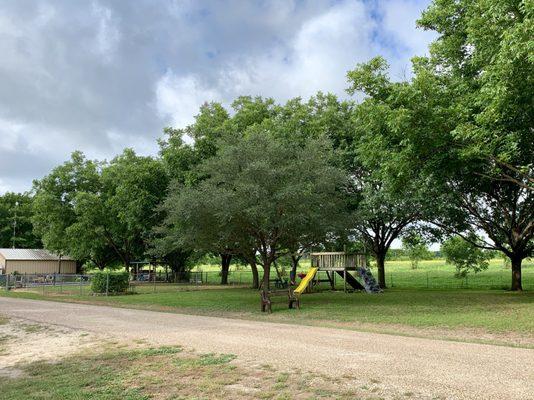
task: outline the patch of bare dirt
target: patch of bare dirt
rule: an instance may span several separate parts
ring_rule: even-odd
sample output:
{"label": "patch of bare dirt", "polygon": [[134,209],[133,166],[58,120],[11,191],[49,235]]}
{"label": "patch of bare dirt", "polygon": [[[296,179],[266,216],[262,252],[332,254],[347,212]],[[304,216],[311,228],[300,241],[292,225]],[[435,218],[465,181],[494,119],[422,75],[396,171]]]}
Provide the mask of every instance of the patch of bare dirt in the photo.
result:
{"label": "patch of bare dirt", "polygon": [[6,323],[0,325],[0,377],[6,377],[17,378],[22,376],[23,372],[17,367],[21,364],[33,361],[45,361],[54,362],[62,358],[92,347],[98,342],[96,335],[68,328],[58,327],[40,323],[36,323],[17,318],[9,318]]}

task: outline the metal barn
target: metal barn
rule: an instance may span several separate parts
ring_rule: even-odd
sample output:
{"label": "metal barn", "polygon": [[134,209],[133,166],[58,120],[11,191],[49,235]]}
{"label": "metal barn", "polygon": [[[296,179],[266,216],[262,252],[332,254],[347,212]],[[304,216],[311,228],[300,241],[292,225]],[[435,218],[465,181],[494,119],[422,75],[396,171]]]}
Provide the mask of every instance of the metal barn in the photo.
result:
{"label": "metal barn", "polygon": [[77,264],[75,260],[67,256],[60,256],[43,249],[12,249],[0,248],[0,274],[11,274],[15,273],[22,274],[75,274]]}

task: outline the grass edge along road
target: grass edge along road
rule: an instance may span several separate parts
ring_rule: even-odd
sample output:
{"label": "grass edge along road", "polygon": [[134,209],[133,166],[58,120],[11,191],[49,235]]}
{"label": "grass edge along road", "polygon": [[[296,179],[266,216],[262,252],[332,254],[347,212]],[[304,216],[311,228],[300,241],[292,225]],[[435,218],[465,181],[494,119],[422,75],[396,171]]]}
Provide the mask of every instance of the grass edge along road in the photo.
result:
{"label": "grass edge along road", "polygon": [[[174,345],[151,347],[145,340],[137,340],[127,344],[104,339],[82,331],[68,330],[45,324],[29,323],[23,320],[3,318],[0,314],[0,322],[4,333],[0,338],[5,347],[0,354],[0,358],[13,356],[36,340],[66,336],[72,339],[88,340],[89,344],[82,349],[73,348],[60,354],[53,355],[33,354],[31,349],[22,360],[14,364],[12,360],[0,366],[0,392],[3,400],[50,399],[135,400],[192,398],[215,399],[225,398],[246,399],[279,399],[329,397],[341,399],[370,399],[382,393],[391,395],[391,391],[375,379],[369,380],[351,376],[332,378],[301,371],[297,368],[291,373],[277,369],[265,363],[251,365],[241,362],[234,354],[200,353]],[[313,378],[313,385],[308,384]]]}
{"label": "grass edge along road", "polygon": [[0,292],[2,296],[33,299],[62,301],[169,312],[256,320],[305,325],[323,326],[372,332],[524,347],[534,347],[534,321],[531,317],[534,313],[534,292],[526,292],[451,290],[389,290],[379,295],[371,295],[362,293],[324,292],[303,295],[301,310],[289,310],[283,298],[279,298],[273,306],[274,312],[271,316],[259,312],[259,294],[251,289],[230,287],[219,289],[186,288],[182,286],[173,292],[135,294],[112,296],[84,296],[61,294],[43,296],[29,291]]}

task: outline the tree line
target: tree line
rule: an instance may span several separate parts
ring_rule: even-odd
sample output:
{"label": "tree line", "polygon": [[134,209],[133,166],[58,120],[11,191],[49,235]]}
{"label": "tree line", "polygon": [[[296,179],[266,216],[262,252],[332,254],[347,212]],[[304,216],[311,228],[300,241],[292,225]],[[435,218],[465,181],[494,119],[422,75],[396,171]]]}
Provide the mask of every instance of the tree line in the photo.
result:
{"label": "tree line", "polygon": [[34,185],[31,220],[35,237],[51,250],[91,262],[100,267],[119,261],[128,269],[132,261],[151,256],[180,272],[197,254],[216,253],[221,258],[222,283],[226,283],[230,261],[237,257],[251,265],[255,287],[261,286],[259,270],[263,270],[263,285],[267,288],[272,267],[282,255],[291,258],[293,280],[300,257],[311,249],[342,249],[368,252],[375,258],[379,285],[385,287],[385,259],[392,242],[401,238],[416,251],[422,240],[449,240],[447,248],[460,273],[485,267],[486,252],[497,251],[509,258],[512,272],[511,289],[521,291],[521,264],[534,251],[533,100],[532,9],[523,1],[434,1],[417,22],[421,28],[438,32],[427,57],[413,58],[411,80],[392,81],[386,60],[378,56],[346,73],[348,100],[320,92],[307,100],[293,98],[282,105],[269,98],[241,96],[228,109],[216,102],[203,104],[193,124],[182,128],[165,128],[158,157],[139,156],[129,149],[109,162],[88,160],[79,152]]}

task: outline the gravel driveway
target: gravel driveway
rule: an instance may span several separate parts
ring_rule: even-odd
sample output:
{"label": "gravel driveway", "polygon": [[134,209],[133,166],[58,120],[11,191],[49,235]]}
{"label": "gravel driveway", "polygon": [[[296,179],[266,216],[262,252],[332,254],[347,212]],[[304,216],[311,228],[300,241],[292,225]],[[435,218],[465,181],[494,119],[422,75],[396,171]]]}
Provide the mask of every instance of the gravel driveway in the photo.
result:
{"label": "gravel driveway", "polygon": [[534,399],[534,350],[527,349],[454,342],[325,328],[157,312],[88,305],[7,298],[0,298],[0,313],[15,317],[108,335],[123,340],[144,339],[156,345],[179,344],[201,352],[235,353],[241,362],[249,366],[268,364],[280,369],[291,371],[298,369],[340,378],[348,376],[361,378],[362,382],[375,381],[397,393],[406,393],[407,397],[420,395],[441,399]]}

